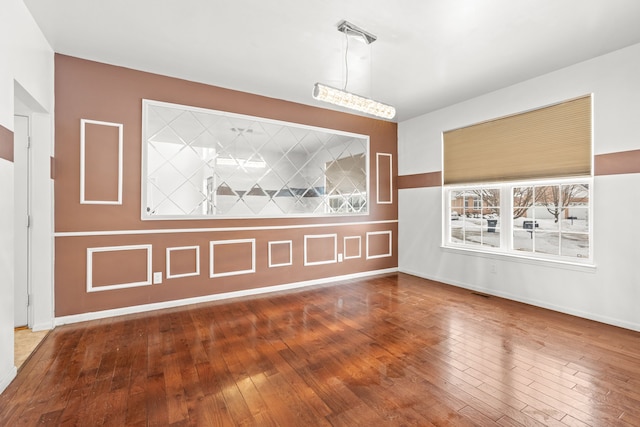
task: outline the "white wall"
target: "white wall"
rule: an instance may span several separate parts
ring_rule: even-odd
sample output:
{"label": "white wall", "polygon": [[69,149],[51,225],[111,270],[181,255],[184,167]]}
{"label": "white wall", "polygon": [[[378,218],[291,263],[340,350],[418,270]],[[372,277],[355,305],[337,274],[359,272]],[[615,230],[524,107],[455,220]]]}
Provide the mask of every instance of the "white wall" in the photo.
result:
{"label": "white wall", "polygon": [[[566,266],[552,263],[442,249],[442,189],[438,187],[399,190],[399,269],[404,272],[537,305],[640,331],[640,271],[637,267],[640,237],[640,227],[621,220],[621,212],[640,212],[640,174],[596,176],[593,188],[594,268]],[[640,149],[640,44],[638,44],[573,66],[406,121],[399,124],[399,175],[441,171],[442,142],[441,135],[443,131],[506,115],[528,110],[591,93],[594,97],[594,152],[598,154]]]}
{"label": "white wall", "polygon": [[[21,0],[3,0],[0,10],[0,92],[0,125],[13,131],[14,99],[14,87],[17,83],[36,101],[38,110],[49,113],[39,115],[33,131],[39,134],[34,140],[33,158],[35,168],[41,168],[33,178],[34,196],[40,203],[33,209],[41,209],[38,214],[39,229],[34,232],[33,245],[43,245],[36,252],[38,267],[34,274],[36,298],[38,304],[34,309],[33,322],[43,328],[52,324],[53,317],[52,302],[52,276],[51,229],[52,225],[51,186],[48,163],[52,150],[53,128],[50,114],[53,110],[54,91],[53,52]],[[4,390],[15,375],[13,351],[13,237],[13,164],[0,159],[0,200],[2,204],[0,223],[0,391]],[[41,169],[46,162],[46,169]]]}
{"label": "white wall", "polygon": [[54,324],[53,263],[54,255],[53,233],[54,215],[53,193],[54,187],[54,182],[51,178],[50,164],[53,153],[53,135],[54,123],[52,114],[44,113],[32,113],[31,120],[32,157],[31,162],[31,249],[31,284],[32,306],[30,314],[30,328],[35,331],[51,329]]}
{"label": "white wall", "polygon": [[15,375],[13,352],[13,328],[14,324],[13,307],[13,289],[14,275],[13,266],[14,262],[13,247],[13,163],[0,158],[0,200],[2,200],[2,208],[0,208],[0,390],[4,390]]}

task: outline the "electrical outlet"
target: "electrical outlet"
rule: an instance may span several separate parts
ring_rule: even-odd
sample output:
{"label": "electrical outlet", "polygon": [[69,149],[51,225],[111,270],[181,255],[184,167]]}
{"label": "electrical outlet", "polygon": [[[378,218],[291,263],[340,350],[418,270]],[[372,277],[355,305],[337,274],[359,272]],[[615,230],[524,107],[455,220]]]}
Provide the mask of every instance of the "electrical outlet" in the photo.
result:
{"label": "electrical outlet", "polygon": [[490,271],[491,273],[495,274],[497,273],[497,269],[495,264],[491,264]]}
{"label": "electrical outlet", "polygon": [[338,255],[338,262],[343,262],[343,256],[340,252]]}
{"label": "electrical outlet", "polygon": [[156,284],[161,284],[163,279],[162,278],[162,272],[154,272],[153,275],[153,283]]}

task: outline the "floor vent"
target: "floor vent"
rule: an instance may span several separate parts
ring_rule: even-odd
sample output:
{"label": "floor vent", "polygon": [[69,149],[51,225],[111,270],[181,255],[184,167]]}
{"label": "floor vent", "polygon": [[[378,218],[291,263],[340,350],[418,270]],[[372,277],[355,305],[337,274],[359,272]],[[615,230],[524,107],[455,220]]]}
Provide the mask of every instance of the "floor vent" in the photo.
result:
{"label": "floor vent", "polygon": [[476,292],[471,292],[471,294],[485,298],[490,298],[490,295],[485,294]]}

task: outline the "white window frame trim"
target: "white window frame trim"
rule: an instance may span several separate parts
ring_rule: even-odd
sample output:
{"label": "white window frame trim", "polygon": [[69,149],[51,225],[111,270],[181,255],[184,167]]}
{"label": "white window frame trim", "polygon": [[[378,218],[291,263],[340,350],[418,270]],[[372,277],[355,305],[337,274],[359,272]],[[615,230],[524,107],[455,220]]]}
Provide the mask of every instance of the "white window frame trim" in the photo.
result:
{"label": "white window frame trim", "polygon": [[[593,226],[594,222],[593,211],[593,195],[594,177],[561,177],[552,179],[521,181],[479,183],[460,185],[448,185],[442,187],[442,206],[444,207],[442,223],[442,241],[441,248],[447,251],[458,252],[470,252],[491,257],[522,260],[533,263],[548,263],[560,266],[572,266],[580,269],[585,268],[592,269],[596,267],[594,259],[593,240]],[[577,258],[531,252],[517,251],[513,250],[513,219],[511,214],[505,216],[504,214],[513,212],[512,188],[517,187],[526,187],[546,185],[564,185],[584,182],[589,185],[589,203],[588,208],[589,228],[588,232],[589,244],[589,256],[584,258]],[[451,208],[450,191],[466,189],[490,188],[500,188],[500,247],[496,248],[485,246],[474,246],[454,243],[449,241],[451,221]]]}

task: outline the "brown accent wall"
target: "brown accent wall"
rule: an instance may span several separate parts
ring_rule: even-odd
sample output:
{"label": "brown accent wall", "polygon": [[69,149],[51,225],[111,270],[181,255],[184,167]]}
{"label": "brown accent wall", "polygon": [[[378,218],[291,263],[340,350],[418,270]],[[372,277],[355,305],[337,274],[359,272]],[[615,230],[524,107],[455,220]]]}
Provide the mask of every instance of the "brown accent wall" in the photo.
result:
{"label": "brown accent wall", "polygon": [[418,174],[397,176],[398,186],[399,189],[419,188],[426,187],[434,187],[442,185],[442,176],[440,171],[435,172],[426,173]]}
{"label": "brown accent wall", "polygon": [[393,183],[394,179],[393,174],[393,156],[386,153],[378,153],[376,161],[376,172],[377,180],[376,184],[378,188],[376,196],[378,202],[383,203],[391,203],[393,199]]}
{"label": "brown accent wall", "polygon": [[596,155],[594,161],[594,171],[596,176],[605,175],[636,173],[640,173],[640,150],[632,150],[629,151]]}
{"label": "brown accent wall", "polygon": [[14,158],[14,137],[13,132],[7,129],[0,125],[0,158],[13,162]]}
{"label": "brown accent wall", "polygon": [[[393,204],[376,204],[376,152],[392,154],[392,171],[397,171],[397,124],[294,103],[60,55],[55,56],[56,123],[55,172],[55,316],[62,316],[319,279],[397,267],[397,194],[392,195]],[[370,135],[369,215],[279,219],[141,220],[141,149],[142,99],[150,99]],[[123,124],[123,184],[122,205],[80,204],[80,119]],[[336,234],[338,255],[343,253],[344,237],[361,236],[361,256],[352,258],[354,241],[349,241],[349,260],[319,265],[304,265],[306,235]],[[87,157],[86,169],[91,171],[90,191],[94,195],[113,199],[112,188],[102,194],[100,172],[112,174],[113,168],[103,168],[96,163],[100,153]],[[269,242],[291,241],[291,265],[269,267]],[[385,256],[366,259],[366,235],[372,232],[391,232],[391,250],[379,247],[383,239],[376,238],[374,252]],[[272,264],[288,264],[288,245],[275,245]],[[191,247],[199,247],[199,259],[195,260],[195,250],[170,250],[170,274],[184,277],[167,278],[167,248]],[[148,271],[163,273],[162,284],[146,284]],[[146,250],[130,248],[151,247],[151,266],[147,265]],[[189,231],[189,229],[216,229],[230,227],[233,231]],[[245,240],[254,242],[249,244],[220,243]],[[123,270],[119,273],[110,272],[104,265]],[[130,233],[110,235],[105,233],[122,231]],[[214,258],[212,263],[211,241],[214,241]],[[89,280],[93,285],[92,293],[87,290]],[[211,277],[211,263],[214,267],[216,277]],[[312,254],[320,259],[328,259],[322,254]],[[90,258],[87,253],[92,248],[96,250]],[[68,235],[82,231],[88,235]]]}
{"label": "brown accent wall", "polygon": [[113,126],[102,126],[97,124],[87,123],[85,126],[85,149],[84,153],[86,164],[92,166],[85,171],[85,196],[87,200],[102,200],[113,201],[118,199],[118,155],[119,151],[118,147],[119,141],[118,132],[118,128]]}
{"label": "brown accent wall", "polygon": [[[632,150],[628,151],[602,154],[594,156],[594,176],[600,176],[620,174],[640,173],[640,150]],[[422,188],[442,186],[441,171],[427,173],[397,176],[398,189]]]}

